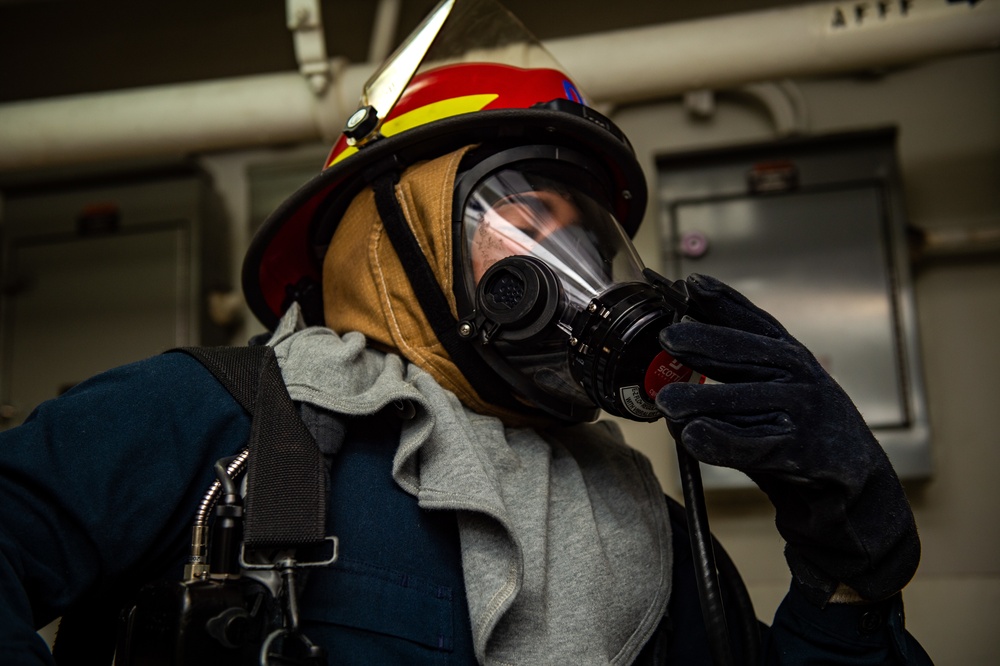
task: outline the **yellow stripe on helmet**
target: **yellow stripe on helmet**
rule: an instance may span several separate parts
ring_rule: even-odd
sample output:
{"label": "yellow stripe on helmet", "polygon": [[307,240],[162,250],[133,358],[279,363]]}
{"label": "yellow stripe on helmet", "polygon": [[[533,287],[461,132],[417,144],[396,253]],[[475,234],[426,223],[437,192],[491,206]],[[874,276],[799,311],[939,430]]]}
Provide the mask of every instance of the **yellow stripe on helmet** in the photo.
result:
{"label": "yellow stripe on helmet", "polygon": [[[464,96],[439,101],[426,105],[405,113],[384,123],[381,128],[382,136],[391,136],[437,120],[458,115],[480,111],[500,95],[490,93]],[[354,146],[349,146],[332,160],[327,166],[328,168],[356,152],[358,148]]]}

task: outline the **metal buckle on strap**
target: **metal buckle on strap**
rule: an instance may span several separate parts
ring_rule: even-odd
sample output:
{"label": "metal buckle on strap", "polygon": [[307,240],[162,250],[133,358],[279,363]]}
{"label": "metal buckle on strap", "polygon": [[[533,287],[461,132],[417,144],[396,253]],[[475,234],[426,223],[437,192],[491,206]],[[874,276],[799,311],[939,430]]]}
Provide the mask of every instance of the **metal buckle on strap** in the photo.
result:
{"label": "metal buckle on strap", "polygon": [[335,536],[324,537],[324,542],[330,542],[332,546],[332,553],[328,558],[320,560],[302,561],[288,555],[281,557],[276,562],[258,563],[251,563],[246,560],[246,544],[241,544],[239,558],[240,567],[249,570],[283,570],[287,569],[330,566],[337,561],[339,554],[339,539]]}
{"label": "metal buckle on strap", "polygon": [[282,602],[283,612],[282,626],[269,634],[263,644],[259,656],[259,665],[264,666],[319,666],[327,663],[326,654],[322,648],[313,644],[301,631],[298,598],[299,591],[296,579],[296,569],[330,566],[339,558],[339,539],[335,536],[327,536],[323,541],[332,544],[332,553],[325,559],[297,561],[290,550],[280,551],[274,561],[262,564],[246,562],[246,543],[240,545],[240,565],[246,570],[273,570],[278,572],[282,583],[278,596]]}

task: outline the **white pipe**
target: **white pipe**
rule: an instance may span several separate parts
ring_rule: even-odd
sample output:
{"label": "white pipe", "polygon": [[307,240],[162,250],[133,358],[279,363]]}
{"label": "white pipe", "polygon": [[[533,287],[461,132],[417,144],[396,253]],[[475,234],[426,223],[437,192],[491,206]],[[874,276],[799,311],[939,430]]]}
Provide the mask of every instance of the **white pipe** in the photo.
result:
{"label": "white pipe", "polygon": [[[875,68],[1000,46],[1000,0],[982,0],[975,4],[894,0],[881,3],[821,3],[555,40],[545,45],[595,101],[616,103],[663,97],[703,88],[722,89],[753,82]],[[0,107],[0,171],[5,171],[120,159],[216,151],[280,143],[319,140],[322,128],[340,126],[354,109],[354,102],[374,66],[368,64],[345,67],[323,97],[316,99],[297,72],[7,104]],[[844,16],[845,25],[836,27],[837,12],[853,12],[856,6],[870,7],[868,17]],[[885,17],[878,17],[877,5],[890,7]]]}
{"label": "white pipe", "polygon": [[345,119],[354,109],[354,100],[345,108],[339,88],[359,90],[375,67],[371,66],[343,68],[337,81],[323,96],[316,96],[298,72],[256,76],[5,104],[0,109],[0,171],[154,156],[170,156],[316,140],[322,136],[321,128],[329,117]]}
{"label": "white pipe", "polygon": [[828,2],[738,14],[557,40],[545,44],[558,61],[566,65],[577,84],[597,101],[619,103],[670,95],[692,90],[728,88],[750,82],[828,74],[890,66],[965,52],[1000,47],[1000,0],[980,0],[979,4],[912,0],[888,0],[884,2]]}

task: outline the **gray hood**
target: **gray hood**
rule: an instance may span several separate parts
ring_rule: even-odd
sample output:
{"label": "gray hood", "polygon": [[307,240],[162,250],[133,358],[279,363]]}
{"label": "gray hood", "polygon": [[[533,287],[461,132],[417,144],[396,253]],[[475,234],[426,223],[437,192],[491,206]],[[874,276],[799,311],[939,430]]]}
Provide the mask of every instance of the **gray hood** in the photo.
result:
{"label": "gray hood", "polygon": [[647,459],[625,444],[615,424],[603,422],[542,431],[505,427],[499,419],[469,411],[426,372],[394,355],[371,350],[359,332],[340,336],[327,328],[300,328],[296,307],[286,313],[272,340],[291,398],[347,415],[371,415],[393,401],[409,401],[417,408],[414,418],[403,423],[401,439],[393,464],[393,480],[426,510],[457,510],[464,575],[476,655],[482,664],[627,664],[634,660],[665,612],[670,592],[672,558],[669,521],[662,492]]}

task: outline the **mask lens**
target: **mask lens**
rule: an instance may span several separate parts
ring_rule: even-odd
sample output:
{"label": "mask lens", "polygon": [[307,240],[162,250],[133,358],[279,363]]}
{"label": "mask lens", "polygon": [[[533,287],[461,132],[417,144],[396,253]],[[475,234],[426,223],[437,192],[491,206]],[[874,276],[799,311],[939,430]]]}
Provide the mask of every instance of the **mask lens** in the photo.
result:
{"label": "mask lens", "polygon": [[466,255],[466,283],[472,291],[491,265],[509,256],[532,256],[546,264],[558,277],[564,291],[568,308],[575,310],[582,308],[595,296],[617,282],[643,281],[641,261],[618,223],[606,208],[574,186],[528,172],[504,170],[491,175],[476,186],[467,201],[464,213],[464,244]]}
{"label": "mask lens", "polygon": [[[492,172],[473,187],[465,201],[462,220],[462,261],[467,299],[476,306],[481,342],[489,341],[490,348],[537,390],[575,404],[596,405],[591,393],[573,374],[570,367],[572,324],[597,296],[619,283],[644,283],[642,263],[620,225],[605,207],[583,190],[598,191],[587,183],[567,183],[551,176],[508,168]],[[538,306],[524,295],[534,293],[536,281],[541,287]],[[514,297],[511,283],[518,285],[516,303],[505,302]],[[534,311],[544,314],[535,322]]]}

